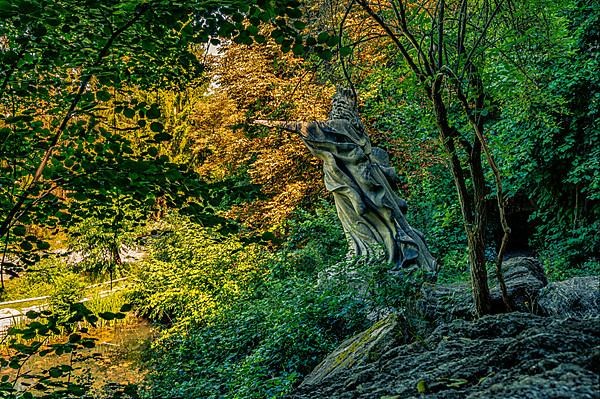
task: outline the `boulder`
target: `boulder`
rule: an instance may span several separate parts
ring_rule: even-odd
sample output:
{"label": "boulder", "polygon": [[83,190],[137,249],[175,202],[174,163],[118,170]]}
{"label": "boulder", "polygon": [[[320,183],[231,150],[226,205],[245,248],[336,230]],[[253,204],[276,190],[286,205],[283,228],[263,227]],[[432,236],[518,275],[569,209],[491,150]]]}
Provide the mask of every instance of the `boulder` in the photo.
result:
{"label": "boulder", "polygon": [[[598,326],[600,318],[576,319],[558,319],[516,312],[507,314],[485,316],[475,321],[457,320],[439,325],[429,337],[407,344],[397,340],[398,320],[390,316],[380,324],[346,342],[314,371],[291,396],[295,399],[384,399],[436,398],[459,399],[586,398],[600,398],[598,387],[600,356],[600,333]],[[334,357],[342,355],[338,363]]]}
{"label": "boulder", "polygon": [[537,301],[538,308],[541,313],[547,315],[566,317],[579,317],[598,316],[600,312],[600,277],[596,276],[589,276],[585,277],[575,277],[564,281],[552,283],[547,286],[540,291]]}
{"label": "boulder", "polygon": [[[548,282],[542,265],[537,258],[530,257],[514,257],[503,262],[504,277],[507,288],[507,292],[511,302],[512,310],[524,312],[533,312],[535,309],[535,304],[540,290],[548,284]],[[495,283],[491,292],[492,302],[498,308],[503,308],[500,290]]]}
{"label": "boulder", "polygon": [[367,330],[347,340],[325,359],[303,382],[291,397],[295,399],[408,399],[412,398],[445,399],[493,399],[600,398],[600,317],[599,313],[600,294],[598,277],[580,277],[549,285],[539,260],[528,257],[511,258],[504,263],[504,276],[512,306],[517,312],[505,313],[499,288],[492,277],[490,284],[493,307],[500,313],[476,319],[469,284],[431,286],[424,290],[419,308],[430,323],[429,333],[416,333],[401,315],[390,314]]}
{"label": "boulder", "polygon": [[340,344],[338,348],[324,359],[303,381],[302,386],[308,386],[318,384],[323,381],[330,378],[335,378],[338,374],[355,367],[359,367],[369,363],[374,359],[379,358],[383,352],[396,343],[396,339],[399,327],[398,315],[392,314],[374,324],[367,330],[352,337]]}
{"label": "boulder", "polygon": [[[548,282],[541,264],[536,258],[528,257],[515,257],[505,261],[503,265],[503,273],[508,295],[511,302],[512,310],[524,312],[534,312],[536,300],[539,292]],[[458,318],[470,320],[475,319],[475,311],[470,284],[459,284],[431,286],[424,289],[423,298],[420,302],[420,307],[427,319],[439,322],[447,322]],[[494,277],[490,275],[490,292],[492,307],[496,313],[504,312],[505,308],[499,287]]]}

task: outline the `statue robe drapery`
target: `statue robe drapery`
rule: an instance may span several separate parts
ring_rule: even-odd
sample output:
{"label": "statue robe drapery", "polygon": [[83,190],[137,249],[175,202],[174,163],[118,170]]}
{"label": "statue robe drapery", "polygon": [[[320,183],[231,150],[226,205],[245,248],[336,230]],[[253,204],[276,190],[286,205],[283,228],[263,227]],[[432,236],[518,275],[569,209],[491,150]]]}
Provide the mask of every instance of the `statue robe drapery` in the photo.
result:
{"label": "statue robe drapery", "polygon": [[374,257],[383,250],[387,261],[393,264],[395,271],[416,267],[435,275],[437,266],[427,247],[421,234],[409,225],[405,217],[406,203],[394,191],[396,175],[394,169],[390,167],[387,154],[384,150],[372,146],[364,128],[349,119],[333,119],[323,122],[313,122],[305,125],[301,132],[302,139],[313,155],[322,160],[326,187],[333,194],[339,218],[342,224],[349,246],[349,256],[358,256]]}

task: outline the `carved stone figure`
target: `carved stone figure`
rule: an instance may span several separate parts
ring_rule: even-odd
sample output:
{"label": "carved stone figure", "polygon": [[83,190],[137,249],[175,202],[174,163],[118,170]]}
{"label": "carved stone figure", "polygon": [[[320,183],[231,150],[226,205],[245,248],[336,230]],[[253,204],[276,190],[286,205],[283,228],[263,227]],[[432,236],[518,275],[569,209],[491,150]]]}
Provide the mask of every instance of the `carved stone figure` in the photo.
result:
{"label": "carved stone figure", "polygon": [[299,133],[302,139],[312,154],[323,161],[324,179],[327,190],[333,194],[339,218],[342,224],[349,246],[349,257],[362,256],[374,259],[384,256],[386,260],[394,265],[393,270],[420,269],[432,277],[437,270],[437,264],[428,249],[421,233],[409,225],[405,217],[408,205],[395,192],[398,180],[396,172],[389,164],[388,154],[382,149],[372,146],[364,126],[359,119],[354,98],[351,91],[339,88],[333,100],[333,106],[329,120],[306,123],[276,123],[264,121],[256,121],[262,124],[272,126],[276,125]]}

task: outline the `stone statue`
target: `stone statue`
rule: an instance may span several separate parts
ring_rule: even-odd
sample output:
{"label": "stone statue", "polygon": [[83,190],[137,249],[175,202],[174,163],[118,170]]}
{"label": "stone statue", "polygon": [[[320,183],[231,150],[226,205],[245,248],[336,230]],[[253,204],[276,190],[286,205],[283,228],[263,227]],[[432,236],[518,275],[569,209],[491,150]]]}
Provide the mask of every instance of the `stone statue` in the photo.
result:
{"label": "stone statue", "polygon": [[393,264],[393,271],[419,269],[431,276],[435,276],[437,264],[428,249],[421,233],[409,225],[405,217],[408,205],[396,193],[394,189],[398,182],[398,177],[394,169],[389,164],[388,154],[383,149],[372,146],[364,126],[358,116],[356,104],[351,91],[346,89],[338,89],[333,99],[333,105],[329,120],[306,123],[296,122],[292,123],[263,121],[255,121],[266,126],[279,126],[285,129],[299,133],[301,138],[312,154],[323,161],[325,187],[333,194],[338,215],[343,227],[349,246],[349,257],[358,256],[381,260],[382,254],[384,259]]}

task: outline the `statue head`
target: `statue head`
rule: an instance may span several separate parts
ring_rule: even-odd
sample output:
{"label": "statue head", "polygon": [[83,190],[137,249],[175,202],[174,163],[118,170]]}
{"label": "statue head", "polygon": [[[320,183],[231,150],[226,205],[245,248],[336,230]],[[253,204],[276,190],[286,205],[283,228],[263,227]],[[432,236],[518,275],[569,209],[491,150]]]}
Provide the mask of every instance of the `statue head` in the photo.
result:
{"label": "statue head", "polygon": [[328,119],[334,120],[337,119],[344,119],[350,121],[356,128],[362,128],[362,124],[359,118],[358,113],[356,98],[352,90],[350,89],[338,86],[332,100],[332,109]]}

